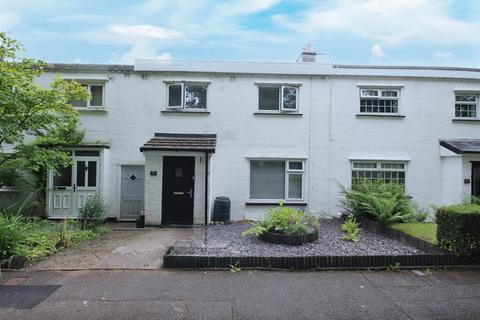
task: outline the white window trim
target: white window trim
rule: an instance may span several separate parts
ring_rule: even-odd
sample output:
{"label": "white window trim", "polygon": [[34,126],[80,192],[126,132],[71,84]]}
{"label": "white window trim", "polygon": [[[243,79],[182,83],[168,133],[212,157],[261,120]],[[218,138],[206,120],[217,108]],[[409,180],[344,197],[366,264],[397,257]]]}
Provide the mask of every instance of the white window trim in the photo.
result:
{"label": "white window trim", "polygon": [[[305,159],[287,159],[283,158],[279,159],[267,158],[248,158],[249,168],[249,185],[248,202],[269,203],[284,201],[291,203],[297,202],[301,203],[305,201],[305,186],[306,172]],[[284,174],[285,184],[285,188],[284,193],[285,197],[282,199],[261,199],[251,198],[251,183],[250,179],[251,173],[251,161],[285,161],[285,170]],[[301,190],[302,198],[289,198],[288,193],[289,173],[302,175],[302,186]],[[302,169],[289,169],[289,162],[302,162]]]}
{"label": "white window trim", "polygon": [[[257,85],[258,89],[257,91],[258,95],[257,99],[259,104],[260,99],[260,89],[265,88],[278,88],[279,92],[279,110],[266,110],[260,109],[260,103],[257,107],[257,111],[260,113],[299,113],[299,102],[300,88],[301,84],[297,83],[285,83],[263,82],[255,82],[255,85]],[[296,96],[296,100],[295,109],[284,108],[283,99],[283,88],[295,88],[297,92]]]}
{"label": "white window trim", "polygon": [[[351,175],[353,171],[362,171],[383,172],[405,172],[405,186],[407,179],[408,161],[394,160],[351,160],[351,170],[350,175]],[[376,168],[354,168],[354,163],[374,163],[376,164]],[[399,164],[403,164],[403,169],[395,168],[382,168],[381,165],[383,163],[387,163],[392,164],[396,163]]]}
{"label": "white window trim", "polygon": [[[454,119],[465,120],[476,120],[480,119],[480,114],[479,116],[480,110],[480,95],[478,91],[454,91]],[[456,113],[456,106],[458,102],[458,104],[475,105],[476,113],[476,117],[457,117],[455,113]],[[471,95],[476,96],[476,100],[475,102],[465,101],[456,101],[456,97],[458,96],[462,96],[463,95]]]}
{"label": "white window trim", "polygon": [[[167,101],[166,105],[167,109],[180,110],[185,110],[185,112],[192,111],[198,111],[196,110],[207,111],[208,109],[208,87],[210,83],[209,81],[191,80],[193,81],[164,81],[166,84],[166,95]],[[186,92],[185,87],[189,85],[202,86],[206,87],[207,102],[205,108],[185,108],[185,98]],[[181,100],[181,106],[169,106],[169,87],[173,85],[181,85],[182,89]]]}
{"label": "white window trim", "polygon": [[[372,115],[401,115],[401,92],[402,86],[372,86],[366,85],[364,86],[358,86],[359,90],[359,114]],[[397,100],[397,112],[373,112],[361,111],[361,98],[378,99],[386,99]],[[381,94],[382,91],[397,91],[397,97],[382,97]],[[378,91],[378,96],[363,96],[362,93],[363,90],[374,90]]]}

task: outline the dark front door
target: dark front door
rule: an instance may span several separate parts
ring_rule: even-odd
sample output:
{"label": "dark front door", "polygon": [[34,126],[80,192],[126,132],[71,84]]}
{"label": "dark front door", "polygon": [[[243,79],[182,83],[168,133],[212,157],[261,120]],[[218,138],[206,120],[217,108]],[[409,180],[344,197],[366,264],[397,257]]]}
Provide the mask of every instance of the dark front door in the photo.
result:
{"label": "dark front door", "polygon": [[194,179],[195,157],[174,157],[164,156],[163,167],[163,178],[162,217],[162,224],[193,224],[193,210],[194,188]]}
{"label": "dark front door", "polygon": [[480,162],[472,162],[472,176],[471,180],[472,186],[472,195],[475,196],[480,197]]}

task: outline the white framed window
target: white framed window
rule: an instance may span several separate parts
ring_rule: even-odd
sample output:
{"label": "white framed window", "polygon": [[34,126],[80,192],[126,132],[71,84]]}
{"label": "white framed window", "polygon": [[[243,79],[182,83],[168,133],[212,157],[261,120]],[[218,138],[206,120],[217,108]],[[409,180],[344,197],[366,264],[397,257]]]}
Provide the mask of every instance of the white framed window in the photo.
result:
{"label": "white framed window", "polygon": [[460,118],[477,119],[479,118],[478,101],[478,94],[458,93],[455,96],[455,117]]}
{"label": "white framed window", "polygon": [[303,200],[304,196],[304,161],[300,160],[272,160],[252,159],[250,162],[250,199],[255,200],[269,200],[273,201],[286,200]]}
{"label": "white framed window", "polygon": [[207,109],[207,85],[202,83],[176,82],[174,83],[167,84],[167,108],[172,109]]}
{"label": "white framed window", "polygon": [[294,112],[298,111],[298,95],[299,89],[297,86],[283,85],[264,85],[259,87],[259,110],[264,111],[273,111]]}
{"label": "white framed window", "polygon": [[360,113],[385,114],[399,114],[399,106],[400,90],[396,89],[384,88],[360,88]]}
{"label": "white framed window", "polygon": [[394,183],[404,185],[407,166],[406,162],[398,161],[352,161],[352,186],[365,181],[382,181],[388,183]]}
{"label": "white framed window", "polygon": [[80,84],[91,94],[90,100],[85,101],[79,100],[75,100],[71,101],[72,106],[78,108],[104,108],[104,84],[92,83],[87,84],[85,83]]}

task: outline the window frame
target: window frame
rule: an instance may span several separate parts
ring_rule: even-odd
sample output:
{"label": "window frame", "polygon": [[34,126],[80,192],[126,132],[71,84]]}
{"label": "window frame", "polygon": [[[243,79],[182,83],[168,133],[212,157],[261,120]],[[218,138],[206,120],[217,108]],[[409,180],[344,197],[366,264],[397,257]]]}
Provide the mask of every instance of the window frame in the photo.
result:
{"label": "window frame", "polygon": [[[393,87],[385,86],[359,86],[359,115],[373,115],[396,116],[401,115],[401,94],[402,88],[397,86]],[[397,112],[382,112],[366,111],[362,111],[362,99],[388,100],[397,100]],[[384,91],[393,91],[397,93],[396,97],[388,96],[383,96],[382,93]],[[378,95],[364,95],[362,91],[376,91]],[[385,105],[383,108],[387,108]],[[390,108],[394,108],[391,105]]]}
{"label": "window frame", "polygon": [[[480,98],[480,94],[477,92],[457,91],[458,92],[454,92],[454,119],[463,120],[480,120],[480,114],[479,116],[480,108],[480,104],[479,102]],[[457,116],[456,113],[457,104],[468,105],[474,105],[475,107],[475,117],[467,117]],[[467,101],[457,101],[457,96],[474,96],[475,98],[475,102]]]}
{"label": "window frame", "polygon": [[[185,112],[192,111],[208,111],[208,90],[209,82],[201,81],[167,81],[166,84],[166,110],[181,110]],[[205,95],[206,99],[205,108],[187,108],[185,104],[186,87],[190,85],[193,86],[204,86],[206,91]],[[169,87],[175,85],[180,85],[182,89],[181,98],[181,105],[177,106],[169,106],[170,97],[169,92]]]}
{"label": "window frame", "polygon": [[[261,113],[299,113],[299,102],[300,88],[301,84],[279,83],[265,83],[256,83],[257,87],[258,99],[257,111]],[[278,89],[279,93],[278,109],[271,110],[265,109],[260,109],[260,90],[263,88]],[[283,93],[285,88],[294,88],[296,91],[295,109],[285,108],[284,104]]]}
{"label": "window frame", "polygon": [[[376,172],[403,172],[404,174],[403,183],[399,183],[405,187],[407,180],[408,161],[402,160],[351,160],[350,168],[351,174],[350,173],[351,181],[351,186],[355,185],[354,184],[354,178],[353,173],[356,171],[362,171],[367,172],[365,171]],[[402,164],[404,168],[383,168],[381,164]],[[366,164],[375,164],[375,168],[367,167],[355,167],[355,164],[359,163]],[[385,181],[385,176],[382,180]],[[375,180],[379,180],[378,178]]]}
{"label": "window frame", "polygon": [[[293,203],[297,202],[302,203],[305,199],[305,194],[306,164],[305,166],[306,160],[304,159],[266,158],[248,158],[249,168],[249,185],[248,202],[270,203],[274,202],[276,203],[280,201],[288,202]],[[284,170],[284,198],[280,199],[271,199],[251,198],[251,161],[281,161],[285,163]],[[290,175],[301,175],[302,180],[301,191],[301,198],[289,198],[289,179]],[[290,169],[290,162],[298,162],[302,163],[302,169]]]}
{"label": "window frame", "polygon": [[101,100],[102,102],[100,106],[92,106],[91,104],[91,100],[93,99],[88,99],[86,102],[86,106],[73,106],[73,108],[78,109],[105,109],[105,83],[87,82],[80,80],[74,80],[83,86],[86,86],[87,91],[91,96],[91,86],[97,86],[102,87],[102,91]]}

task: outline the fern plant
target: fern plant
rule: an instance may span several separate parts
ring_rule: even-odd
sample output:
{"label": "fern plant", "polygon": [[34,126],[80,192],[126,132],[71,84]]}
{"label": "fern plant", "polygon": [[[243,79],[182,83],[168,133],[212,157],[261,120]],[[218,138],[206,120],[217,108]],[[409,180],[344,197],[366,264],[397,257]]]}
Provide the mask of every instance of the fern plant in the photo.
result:
{"label": "fern plant", "polygon": [[358,237],[361,231],[359,224],[356,220],[355,218],[349,218],[342,224],[341,228],[345,233],[345,235],[340,239],[355,242],[356,242],[360,239]]}

